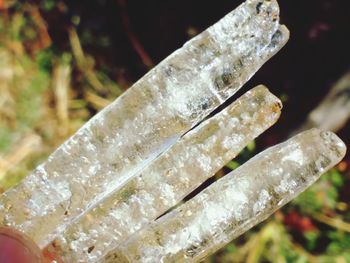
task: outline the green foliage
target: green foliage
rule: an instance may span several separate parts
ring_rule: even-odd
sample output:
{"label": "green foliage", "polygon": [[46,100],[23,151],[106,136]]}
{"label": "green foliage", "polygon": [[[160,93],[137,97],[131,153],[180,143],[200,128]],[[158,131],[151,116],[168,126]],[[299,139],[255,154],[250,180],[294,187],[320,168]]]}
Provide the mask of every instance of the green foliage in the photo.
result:
{"label": "green foliage", "polygon": [[56,1],[54,0],[42,0],[40,4],[41,8],[45,11],[50,11],[55,8],[56,4]]}
{"label": "green foliage", "polygon": [[52,48],[48,48],[39,52],[36,57],[36,62],[40,70],[46,72],[51,72],[53,67],[53,61],[55,56],[53,51]]}
{"label": "green foliage", "polygon": [[234,161],[230,161],[227,165],[226,163],[226,167],[230,169],[230,170],[234,170],[240,166],[240,164],[238,162]]}
{"label": "green foliage", "polygon": [[347,253],[350,253],[350,234],[340,231],[336,231],[332,230],[327,233],[328,238],[331,240],[327,248],[327,252],[332,255],[337,255],[341,254],[345,249]]}
{"label": "green foliage", "polygon": [[42,112],[40,109],[42,104],[43,94],[45,90],[49,88],[49,77],[47,73],[43,71],[37,71],[35,75],[33,75],[28,79],[26,83],[27,85],[18,90],[17,111],[17,119],[20,125],[24,128],[33,128],[37,122],[42,116]]}
{"label": "green foliage", "polygon": [[231,243],[229,243],[225,248],[226,252],[229,253],[235,253],[237,250],[237,248],[235,244]]}
{"label": "green foliage", "polygon": [[320,238],[320,232],[316,231],[308,231],[304,233],[304,237],[306,240],[306,248],[310,251],[314,250],[317,246],[318,239]]}
{"label": "green foliage", "polygon": [[12,141],[12,131],[7,127],[3,127],[3,125],[0,125],[0,152],[4,152],[8,150],[11,145]]}

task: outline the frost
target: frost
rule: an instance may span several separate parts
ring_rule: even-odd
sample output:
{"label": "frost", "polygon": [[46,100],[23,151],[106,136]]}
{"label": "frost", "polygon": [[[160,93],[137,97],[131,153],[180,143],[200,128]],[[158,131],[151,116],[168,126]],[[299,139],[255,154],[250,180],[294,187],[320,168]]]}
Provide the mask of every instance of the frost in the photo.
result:
{"label": "frost", "polygon": [[[173,146],[140,173],[130,180],[122,187],[111,194],[74,222],[62,233],[58,235],[49,248],[53,249],[59,245],[59,252],[67,262],[88,262],[100,254],[104,254],[127,239],[132,234],[154,220],[179,202],[233,158],[252,140],[277,121],[279,115],[275,113],[274,105],[280,101],[264,87],[260,85],[244,95],[221,112],[202,123],[183,137]],[[243,112],[254,112],[259,116],[260,122],[249,121],[244,123],[237,118]],[[242,138],[232,142],[229,148],[221,143],[233,135]],[[203,227],[205,219],[218,213],[213,206],[212,212],[203,217]],[[94,246],[94,250],[89,253],[79,248]],[[261,98],[254,109],[250,106],[257,97]],[[79,239],[71,238],[79,235],[90,238]],[[99,233],[97,238],[91,235],[91,231]],[[230,123],[232,118],[237,119],[233,126]],[[226,208],[222,206],[220,211],[224,214]],[[73,241],[75,245],[73,250],[70,245]],[[188,211],[185,215],[190,216],[192,212]],[[102,241],[109,241],[107,246]],[[220,128],[221,123],[226,129]],[[239,195],[238,199],[245,198]],[[232,203],[233,207],[237,203]],[[117,234],[113,234],[115,230]]]}
{"label": "frost", "polygon": [[[232,172],[211,185],[196,196],[167,215],[133,235],[129,240],[107,256],[107,262],[112,262],[116,258],[126,258],[130,259],[117,262],[156,262],[160,258],[165,262],[196,262],[215,251],[256,224],[265,219],[277,209],[295,197],[318,179],[322,172],[328,170],[341,160],[345,154],[346,147],[336,135],[329,133],[326,137],[321,130],[313,129],[296,136],[285,142],[270,148],[259,154]],[[296,148],[298,155],[304,156],[292,165],[286,156],[293,156]],[[331,161],[317,163],[323,169],[312,169],[321,156],[325,156]],[[141,252],[151,248],[155,253],[146,256]],[[181,237],[185,228],[187,238],[174,239],[173,237]],[[281,167],[284,172],[280,171]]]}

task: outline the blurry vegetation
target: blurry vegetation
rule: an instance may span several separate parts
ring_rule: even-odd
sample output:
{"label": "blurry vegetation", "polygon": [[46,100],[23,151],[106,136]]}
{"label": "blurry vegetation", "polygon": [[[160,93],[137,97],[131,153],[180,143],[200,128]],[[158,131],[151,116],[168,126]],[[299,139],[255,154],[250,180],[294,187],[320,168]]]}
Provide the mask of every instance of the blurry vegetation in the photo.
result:
{"label": "blurry vegetation", "polygon": [[90,56],[84,54],[78,37],[73,27],[66,31],[71,45],[68,50],[58,51],[57,45],[53,44],[49,35],[47,26],[42,16],[42,12],[49,11],[56,7],[56,1],[41,1],[39,5],[16,2],[0,2],[1,15],[0,20],[0,155],[0,189],[3,191],[16,184],[37,165],[46,159],[49,154],[69,136],[85,123],[96,112],[107,105],[122,92],[118,85],[101,72],[94,70],[94,59]]}
{"label": "blurry vegetation", "polygon": [[[84,44],[106,47],[112,45],[108,37],[95,38],[88,27],[81,29],[79,36],[76,27],[80,22],[80,16],[72,15],[71,23],[65,27],[64,43],[53,42],[44,17],[49,12],[68,13],[68,8],[62,1],[46,0],[26,3],[4,0],[0,0],[0,170],[0,190],[3,191],[15,185],[37,165],[46,159],[51,152],[98,111],[120,95],[130,83],[124,78],[110,74],[108,63],[96,62],[93,56],[83,51]],[[343,263],[350,262],[350,222],[349,192],[350,188],[350,166],[348,158],[325,175],[311,188],[266,221],[245,234],[205,261],[222,263],[237,262],[275,262],[279,263],[290,262],[332,262]],[[236,168],[258,152],[257,145],[253,142],[234,160],[218,173],[217,178]],[[130,38],[141,61],[147,61],[146,68],[152,65],[149,58],[130,31],[126,36]],[[124,17],[125,29],[130,30],[128,18]],[[287,102],[290,94],[283,93],[283,100]],[[119,1],[122,9],[126,1]]]}

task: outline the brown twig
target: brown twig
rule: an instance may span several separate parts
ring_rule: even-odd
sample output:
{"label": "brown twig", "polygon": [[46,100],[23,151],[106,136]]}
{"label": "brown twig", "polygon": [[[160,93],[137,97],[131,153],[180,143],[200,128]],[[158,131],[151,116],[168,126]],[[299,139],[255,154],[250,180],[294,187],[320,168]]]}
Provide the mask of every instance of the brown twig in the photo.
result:
{"label": "brown twig", "polygon": [[135,34],[132,29],[129,17],[127,11],[126,4],[125,0],[117,0],[117,2],[121,10],[121,12],[122,22],[129,40],[142,61],[148,68],[152,68],[154,64],[152,60],[143,47]]}
{"label": "brown twig", "polygon": [[60,124],[59,131],[60,135],[64,136],[68,134],[69,130],[68,102],[68,96],[70,85],[71,72],[71,68],[69,64],[65,63],[60,63],[56,65],[53,71],[52,87],[55,95],[56,107],[56,112],[58,120]]}
{"label": "brown twig", "polygon": [[103,85],[99,79],[97,77],[95,73],[91,68],[86,58],[77,33],[75,29],[73,28],[72,28],[68,31],[69,35],[69,40],[72,48],[72,52],[77,63],[79,70],[82,72],[89,83],[96,91],[102,92],[104,89]]}
{"label": "brown twig", "polygon": [[101,97],[91,92],[87,91],[84,93],[84,97],[87,102],[91,103],[93,107],[97,110],[101,110],[102,109],[111,103],[111,101],[107,99]]}
{"label": "brown twig", "polygon": [[330,226],[346,232],[350,233],[350,223],[347,223],[343,221],[339,218],[332,218],[327,216],[323,214],[317,214],[313,215],[313,217],[314,219],[322,223],[326,224]]}
{"label": "brown twig", "polygon": [[78,36],[76,31],[73,27],[68,32],[69,34],[69,38],[72,49],[72,52],[74,56],[77,63],[78,67],[80,70],[85,76],[90,85],[96,90],[100,92],[104,90],[103,84],[100,81],[93,70],[92,71],[91,67],[87,61]]}
{"label": "brown twig", "polygon": [[[94,70],[94,66],[85,55],[82,47],[77,33],[75,29],[71,28],[68,32],[73,55],[76,61],[77,65],[79,69],[85,77],[88,82],[95,90],[99,92],[104,93],[106,89]],[[113,86],[117,88],[117,92],[119,96],[123,91],[118,86],[115,85]]]}
{"label": "brown twig", "polygon": [[48,32],[48,28],[46,23],[44,19],[42,17],[39,10],[37,6],[31,5],[27,5],[27,9],[30,16],[34,23],[35,23],[38,34],[38,38],[33,42],[31,44],[31,48],[34,53],[44,49],[48,47],[52,44],[52,41],[50,36]]}

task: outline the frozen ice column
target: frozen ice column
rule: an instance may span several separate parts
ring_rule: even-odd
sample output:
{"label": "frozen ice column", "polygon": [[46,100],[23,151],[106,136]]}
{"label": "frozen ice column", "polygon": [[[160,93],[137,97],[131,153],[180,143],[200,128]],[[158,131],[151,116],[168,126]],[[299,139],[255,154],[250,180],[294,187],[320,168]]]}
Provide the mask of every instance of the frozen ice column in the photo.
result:
{"label": "frozen ice column", "polygon": [[320,175],[335,165],[344,157],[346,150],[344,143],[333,133],[312,129],[296,136],[281,144],[270,148],[259,154],[223,178],[213,184],[189,201],[158,220],[149,227],[138,232],[116,250],[107,256],[106,262],[117,262],[121,263],[130,262],[196,262],[211,254],[264,219],[303,191],[318,179]]}
{"label": "frozen ice column", "polygon": [[263,86],[258,86],[245,94],[218,114],[202,123],[186,135],[139,174],[130,180],[126,184],[70,225],[67,229],[54,240],[48,248],[51,254],[55,254],[62,258],[64,262],[93,262],[125,240],[131,235],[178,203],[186,196],[236,156],[248,143],[275,123],[280,116],[281,104],[280,100],[272,94]]}
{"label": "frozen ice column", "polygon": [[13,227],[26,233],[41,247],[46,246],[49,242],[78,216],[104,198],[144,168],[162,152],[177,141],[182,135],[234,93],[272,56],[287,42],[288,34],[284,27],[279,27],[278,18],[278,6],[276,0],[248,0],[213,26],[193,39],[167,58],[137,82],[124,94],[97,115],[49,157],[47,161],[40,166],[17,187],[3,194],[0,199],[0,224]]}

